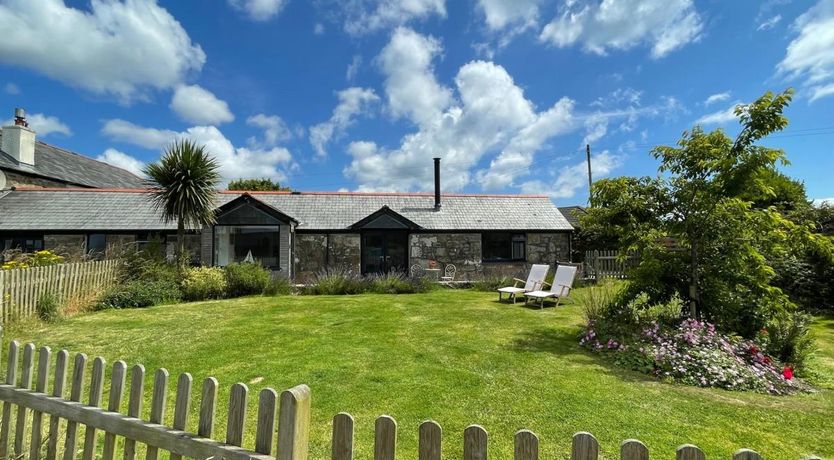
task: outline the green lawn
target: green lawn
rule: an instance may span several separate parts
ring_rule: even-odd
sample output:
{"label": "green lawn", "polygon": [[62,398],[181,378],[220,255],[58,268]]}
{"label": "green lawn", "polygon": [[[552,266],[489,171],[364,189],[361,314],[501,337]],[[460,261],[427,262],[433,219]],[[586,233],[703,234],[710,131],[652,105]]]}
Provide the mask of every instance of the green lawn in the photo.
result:
{"label": "green lawn", "polygon": [[[582,319],[579,306],[570,304],[541,311],[496,302],[495,294],[444,290],[427,294],[253,298],[174,305],[141,310],[107,311],[77,317],[54,324],[27,323],[11,327],[5,337],[106,357],[109,364],[118,359],[144,364],[150,373],[164,365],[172,373],[191,372],[197,385],[207,376],[217,376],[223,388],[217,428],[224,433],[228,386],[240,380],[250,385],[249,437],[253,438],[256,393],[266,385],[280,390],[305,382],[313,391],[312,458],[328,458],[331,417],[343,410],[355,416],[357,458],[371,458],[374,417],[387,413],[399,422],[398,452],[401,458],[416,458],[417,428],[423,419],[435,419],[444,429],[444,457],[462,457],[462,432],[469,423],[481,424],[490,434],[490,454],[495,458],[512,458],[513,433],[526,427],[540,435],[542,458],[565,458],[570,453],[570,437],[576,431],[590,431],[598,437],[605,458],[618,458],[619,442],[634,437],[646,442],[654,458],[673,458],[676,446],[685,442],[699,445],[710,458],[729,458],[738,447],[752,447],[771,459],[797,459],[809,453],[834,458],[834,392],[831,387],[814,394],[783,397],[692,388],[658,382],[639,374],[615,368],[577,346],[576,336]],[[814,325],[822,347],[818,367],[824,375],[834,375],[834,319],[820,320]],[[197,403],[192,405],[191,428],[196,424]]]}

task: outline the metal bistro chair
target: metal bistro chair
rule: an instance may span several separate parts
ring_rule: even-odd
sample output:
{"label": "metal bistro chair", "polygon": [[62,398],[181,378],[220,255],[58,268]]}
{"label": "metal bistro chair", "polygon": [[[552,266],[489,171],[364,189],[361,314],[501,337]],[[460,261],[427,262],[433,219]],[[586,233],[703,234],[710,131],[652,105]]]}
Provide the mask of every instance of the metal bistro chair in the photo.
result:
{"label": "metal bistro chair", "polygon": [[446,283],[451,283],[454,279],[457,271],[456,267],[452,264],[447,264],[444,270],[444,274],[441,278],[441,282]]}
{"label": "metal bistro chair", "polygon": [[415,264],[410,267],[410,274],[412,278],[421,278],[425,276],[425,269],[422,265],[418,264]]}

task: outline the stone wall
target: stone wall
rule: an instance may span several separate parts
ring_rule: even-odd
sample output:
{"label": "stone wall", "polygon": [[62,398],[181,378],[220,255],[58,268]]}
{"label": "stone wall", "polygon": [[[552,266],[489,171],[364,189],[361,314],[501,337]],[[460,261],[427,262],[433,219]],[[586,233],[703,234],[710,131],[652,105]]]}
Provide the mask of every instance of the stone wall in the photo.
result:
{"label": "stone wall", "polygon": [[5,188],[18,187],[33,187],[56,188],[78,187],[78,185],[67,184],[67,183],[46,178],[24,174],[16,171],[4,170],[1,173],[5,175],[6,183]]}
{"label": "stone wall", "polygon": [[428,267],[431,260],[437,262],[437,268],[443,269],[448,264],[453,264],[457,269],[456,278],[461,280],[474,279],[480,277],[482,272],[482,266],[481,233],[421,233],[409,235],[409,255],[410,259],[409,266],[419,264],[424,267]]}
{"label": "stone wall", "polygon": [[528,233],[526,246],[527,252],[527,262],[531,264],[535,263],[546,264],[553,266],[558,262],[570,262],[570,233],[566,232],[558,232],[556,233]]}
{"label": "stone wall", "polygon": [[360,271],[361,254],[360,249],[360,235],[356,233],[296,233],[295,238],[295,278],[300,282],[309,282],[316,273],[326,268],[351,270],[356,272]]}

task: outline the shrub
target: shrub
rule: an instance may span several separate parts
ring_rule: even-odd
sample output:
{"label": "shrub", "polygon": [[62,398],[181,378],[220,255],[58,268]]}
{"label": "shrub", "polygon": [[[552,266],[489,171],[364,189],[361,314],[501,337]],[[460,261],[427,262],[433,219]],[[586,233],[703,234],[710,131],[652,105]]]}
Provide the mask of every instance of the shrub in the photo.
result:
{"label": "shrub", "polygon": [[39,298],[36,305],[38,317],[43,321],[50,322],[57,320],[60,315],[59,309],[60,305],[56,296],[50,293],[44,293]]}
{"label": "shrub", "polygon": [[767,354],[771,355],[795,368],[800,375],[806,370],[807,363],[815,351],[814,340],[809,327],[812,320],[810,315],[800,312],[782,312],[770,319],[767,324],[757,335],[756,340]]}
{"label": "shrub", "polygon": [[263,294],[268,296],[287,295],[292,294],[292,285],[288,279],[282,276],[272,276],[264,290]]}
{"label": "shrub", "polygon": [[723,388],[729,390],[747,390],[773,394],[784,394],[812,391],[808,385],[793,377],[793,370],[763,352],[761,346],[752,341],[743,340],[718,333],[713,324],[687,319],[675,328],[664,328],[654,321],[640,333],[639,337],[628,343],[597,335],[593,328],[589,327],[580,341],[582,345],[598,352],[611,354],[616,362],[642,372],[688,385]]}
{"label": "shrub", "polygon": [[107,290],[96,305],[97,309],[124,308],[143,308],[168,303],[172,303],[181,300],[182,296],[178,283],[167,281],[131,281],[114,286]]}
{"label": "shrub", "polygon": [[210,299],[217,299],[221,298],[225,295],[227,287],[227,281],[223,269],[216,267],[196,267],[194,268],[187,268],[183,271],[182,288],[182,292],[184,300],[196,301]]}
{"label": "shrub", "polygon": [[30,267],[49,266],[59,264],[64,261],[64,257],[56,254],[49,250],[43,250],[32,253],[28,253],[15,250],[4,252],[0,258],[5,262],[0,266],[0,270],[26,269]]}
{"label": "shrub", "polygon": [[225,274],[227,285],[227,293],[229,297],[237,297],[249,295],[262,294],[266,288],[270,278],[270,271],[255,263],[236,263],[225,266]]}
{"label": "shrub", "polygon": [[378,275],[370,277],[366,285],[367,292],[386,294],[402,294],[428,292],[433,287],[433,283],[425,277],[407,277],[404,273],[396,272],[391,273]]}
{"label": "shrub", "polygon": [[176,265],[168,263],[165,256],[165,249],[161,240],[157,238],[153,238],[147,243],[144,249],[131,251],[126,252],[123,257],[124,263],[121,274],[120,279],[125,282],[136,281],[144,281],[148,282],[157,281],[162,281],[178,283],[180,278],[180,274]]}
{"label": "shrub", "polygon": [[607,279],[602,279],[596,284],[578,292],[578,301],[582,307],[585,318],[588,323],[598,323],[608,311],[614,307],[615,303],[619,301],[625,284]]}
{"label": "shrub", "polygon": [[348,269],[337,268],[335,269],[326,269],[316,273],[313,280],[313,284],[306,286],[303,292],[304,294],[319,295],[348,295],[359,294],[365,292],[369,283],[369,279],[363,278],[360,274]]}

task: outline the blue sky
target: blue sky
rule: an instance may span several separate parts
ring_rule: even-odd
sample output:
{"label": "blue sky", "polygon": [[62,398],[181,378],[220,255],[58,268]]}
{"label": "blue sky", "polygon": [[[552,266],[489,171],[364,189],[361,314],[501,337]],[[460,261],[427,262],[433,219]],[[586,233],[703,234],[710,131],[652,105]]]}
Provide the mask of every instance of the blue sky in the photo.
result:
{"label": "blue sky", "polygon": [[790,127],[764,144],[785,149],[791,164],[785,172],[804,181],[812,199],[833,198],[834,144],[834,0],[803,1],[633,0],[170,0],[0,0],[0,108],[9,120],[13,107],[25,107],[40,139],[135,171],[158,157],[164,145],[184,136],[205,144],[217,156],[225,181],[240,177],[271,177],[298,190],[432,190],[431,157],[442,157],[444,189],[451,192],[549,194],[557,204],[582,204],[587,198],[583,144],[591,143],[595,177],[656,174],[656,163],[648,153],[653,145],[672,143],[694,123],[735,133],[738,125],[729,114],[734,104],[751,101],[766,91],[794,87],[798,92],[788,112]]}

